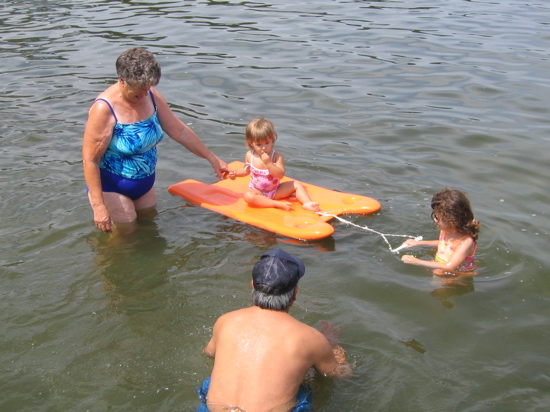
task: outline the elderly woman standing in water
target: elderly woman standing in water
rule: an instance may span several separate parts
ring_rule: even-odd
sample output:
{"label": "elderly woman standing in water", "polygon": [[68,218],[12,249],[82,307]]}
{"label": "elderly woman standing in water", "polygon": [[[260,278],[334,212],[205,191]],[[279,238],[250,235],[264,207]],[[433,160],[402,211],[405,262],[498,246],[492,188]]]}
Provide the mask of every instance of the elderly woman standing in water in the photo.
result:
{"label": "elderly woman standing in water", "polygon": [[132,225],[137,218],[138,213],[153,209],[156,205],[156,197],[154,187],[157,152],[156,146],[162,139],[165,132],[174,140],[196,155],[209,161],[218,177],[229,171],[227,165],[209,150],[189,127],[176,117],[161,94],[152,87],[160,83],[161,69],[153,54],[143,48],[132,48],[121,54],[116,62],[118,81],[99,95],[91,107],[84,134],[82,151],[84,174],[88,191],[88,195],[93,211],[95,225],[104,232],[111,232],[113,225],[118,226]]}

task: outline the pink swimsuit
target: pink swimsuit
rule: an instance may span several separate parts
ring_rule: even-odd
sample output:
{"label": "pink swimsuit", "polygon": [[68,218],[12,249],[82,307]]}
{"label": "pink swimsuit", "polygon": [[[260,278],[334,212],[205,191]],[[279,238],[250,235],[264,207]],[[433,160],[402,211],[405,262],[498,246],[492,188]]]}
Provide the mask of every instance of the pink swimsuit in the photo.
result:
{"label": "pink swimsuit", "polygon": [[[278,188],[280,184],[280,179],[274,177],[268,169],[259,169],[255,167],[252,163],[254,154],[251,150],[251,155],[252,159],[247,165],[250,171],[250,176],[249,189],[253,189],[258,190],[265,196],[270,199],[273,199]],[[273,160],[274,155],[276,151],[272,151],[271,160]]]}
{"label": "pink swimsuit", "polygon": [[[456,249],[460,243],[466,236],[447,245],[444,239],[445,235],[445,231],[441,231],[439,239],[438,248],[435,259],[437,261],[446,263],[450,260]],[[477,244],[478,243],[474,242],[474,248],[471,254],[464,259],[466,260],[458,266],[456,270],[461,271],[471,271],[476,269],[477,265],[477,261],[474,260],[474,256],[477,248]]]}

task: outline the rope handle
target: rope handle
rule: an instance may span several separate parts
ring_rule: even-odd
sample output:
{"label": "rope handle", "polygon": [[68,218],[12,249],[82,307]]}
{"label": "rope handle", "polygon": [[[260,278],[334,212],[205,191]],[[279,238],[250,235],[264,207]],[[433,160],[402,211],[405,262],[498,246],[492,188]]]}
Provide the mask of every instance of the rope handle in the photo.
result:
{"label": "rope handle", "polygon": [[[323,212],[317,212],[320,216],[332,217],[343,223],[365,230],[372,232],[381,236],[389,247],[390,252],[397,253],[401,250],[409,247],[404,243],[397,247],[398,248],[393,249],[386,236],[400,237],[413,238],[413,237],[409,235],[395,234],[385,234],[370,228],[366,226],[360,226],[352,222],[346,220],[336,215],[331,214]],[[419,241],[423,239],[423,236],[414,237],[415,241]]]}

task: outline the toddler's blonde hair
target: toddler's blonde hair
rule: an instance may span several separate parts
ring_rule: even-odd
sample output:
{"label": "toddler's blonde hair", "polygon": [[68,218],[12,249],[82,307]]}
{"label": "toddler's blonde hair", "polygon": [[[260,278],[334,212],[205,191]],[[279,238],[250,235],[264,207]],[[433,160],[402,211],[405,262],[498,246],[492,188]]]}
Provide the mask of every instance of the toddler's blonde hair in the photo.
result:
{"label": "toddler's blonde hair", "polygon": [[253,143],[262,141],[266,140],[270,138],[275,142],[278,137],[272,122],[264,118],[259,118],[253,120],[247,125],[245,133],[246,140],[246,144],[248,148],[252,148]]}

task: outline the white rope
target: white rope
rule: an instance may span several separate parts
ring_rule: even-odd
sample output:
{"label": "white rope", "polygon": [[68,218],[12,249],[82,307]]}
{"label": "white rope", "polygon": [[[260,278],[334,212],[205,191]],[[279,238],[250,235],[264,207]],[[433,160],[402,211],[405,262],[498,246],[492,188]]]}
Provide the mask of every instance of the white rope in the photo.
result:
{"label": "white rope", "polygon": [[[400,237],[413,238],[409,235],[393,234],[385,234],[377,231],[366,226],[360,226],[352,222],[345,220],[338,216],[322,212],[317,212],[319,215],[324,216],[331,217],[335,218],[341,222],[358,228],[372,232],[381,236],[387,244],[391,253],[397,253],[401,250],[408,247],[405,243],[401,244],[401,245],[394,249],[388,241],[387,236]],[[419,241],[423,239],[423,236],[414,237],[414,241]]]}

